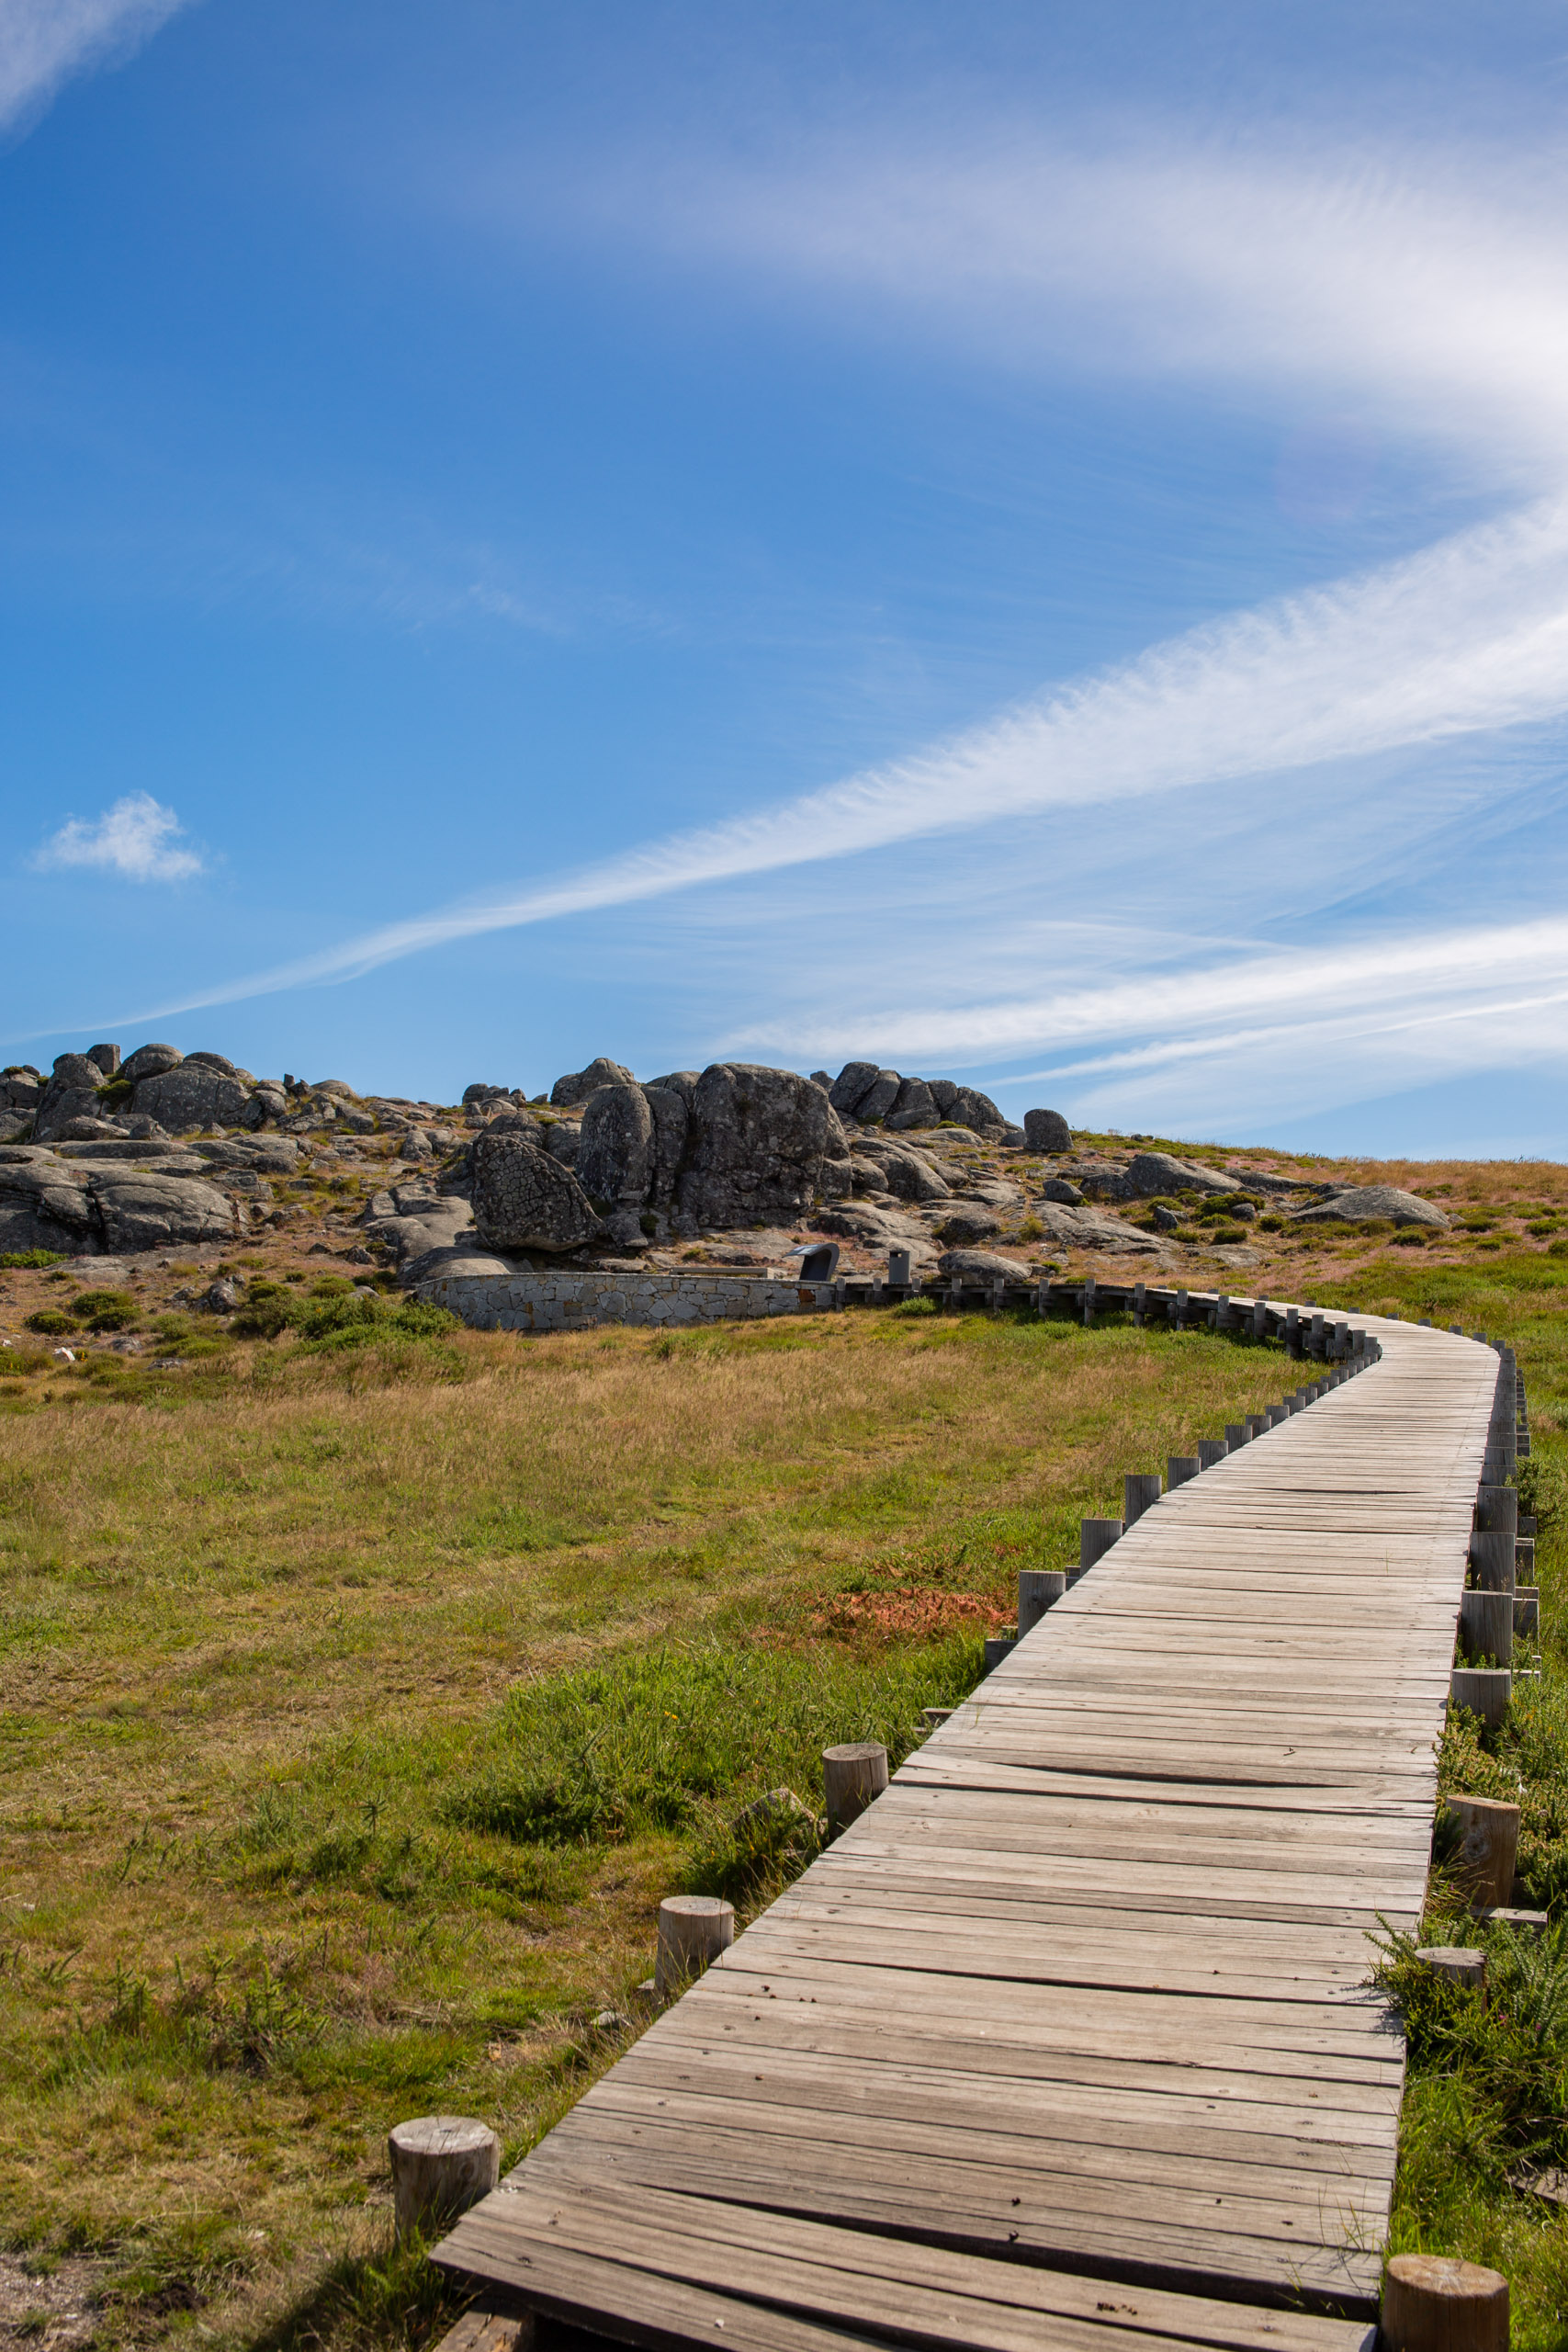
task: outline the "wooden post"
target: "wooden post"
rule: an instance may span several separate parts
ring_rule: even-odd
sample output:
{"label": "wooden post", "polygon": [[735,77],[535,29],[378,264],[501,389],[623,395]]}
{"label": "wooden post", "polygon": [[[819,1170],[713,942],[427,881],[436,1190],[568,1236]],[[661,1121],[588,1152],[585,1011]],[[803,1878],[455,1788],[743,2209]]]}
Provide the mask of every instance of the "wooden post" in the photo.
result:
{"label": "wooden post", "polygon": [[1049,1282],[1047,1276],[1042,1275],[1037,1284],[1036,1309],[1037,1315],[1042,1317],[1047,1315],[1049,1301]]}
{"label": "wooden post", "polygon": [[1511,1698],[1512,1673],[1506,1668],[1454,1668],[1450,1676],[1450,1702],[1473,1713],[1489,1727],[1500,1728],[1505,1721]]}
{"label": "wooden post", "polygon": [[[1080,1553],[1077,1576],[1087,1573],[1122,1535],[1123,1521],[1106,1518],[1085,1518],[1080,1521]],[[1075,1580],[1069,1571],[1069,1582]]]}
{"label": "wooden post", "polygon": [[830,1838],[848,1827],[889,1784],[886,1748],[875,1743],[851,1743],[829,1747],[823,1751],[824,1804]]}
{"label": "wooden post", "polygon": [[1224,1332],[1233,1329],[1234,1319],[1229,1295],[1220,1294],[1216,1295],[1214,1329],[1218,1332]]}
{"label": "wooden post", "polygon": [[1308,1348],[1310,1354],[1316,1359],[1321,1359],[1325,1353],[1325,1317],[1322,1312],[1314,1312],[1312,1316],[1309,1329]]}
{"label": "wooden post", "polygon": [[1252,1433],[1247,1422],[1226,1424],[1225,1436],[1227,1449],[1234,1452],[1249,1442]]}
{"label": "wooden post", "polygon": [[984,1638],[982,1674],[987,1677],[1010,1656],[1017,1645],[1018,1634],[989,1635]]}
{"label": "wooden post", "polygon": [[1184,1327],[1188,1312],[1189,1294],[1185,1288],[1179,1288],[1176,1291],[1171,1317],[1173,1325],[1179,1330]]}
{"label": "wooden post", "polygon": [[1043,1615],[1066,1592],[1068,1581],[1066,1570],[1023,1570],[1019,1573],[1018,1629],[1020,1638],[1032,1630]]}
{"label": "wooden post", "polygon": [[1301,1355],[1300,1318],[1298,1306],[1292,1305],[1287,1307],[1285,1318],[1285,1344],[1288,1354],[1293,1359]]}
{"label": "wooden post", "polygon": [[1201,1465],[1197,1455],[1190,1456],[1170,1456],[1168,1461],[1167,1482],[1168,1489],[1173,1490],[1199,1475]]}
{"label": "wooden post", "polygon": [[952,1281],[950,1290],[950,1302],[955,1313],[962,1310],[964,1289],[961,1278],[954,1276]]}
{"label": "wooden post", "polygon": [[1123,1526],[1130,1527],[1149,1509],[1159,1501],[1163,1490],[1159,1473],[1150,1474],[1125,1474],[1124,1478],[1124,1505]]}
{"label": "wooden post", "polygon": [[1454,1868],[1473,1910],[1491,1909],[1512,1903],[1521,1811],[1518,1805],[1462,1794],[1449,1798],[1445,1815],[1460,1830],[1461,1841]]}
{"label": "wooden post", "polygon": [[1539,1639],[1540,1624],[1539,1587],[1516,1587],[1514,1597],[1514,1631],[1517,1637]]}
{"label": "wooden post", "polygon": [[690,1978],[702,1973],[734,1939],[734,1912],[731,1904],[712,1896],[681,1895],[665,1898],[660,1905],[654,1987],[659,1997],[667,1998]]}
{"label": "wooden post", "polygon": [[1282,1404],[1267,1408],[1267,1420],[1269,1428],[1278,1427],[1291,1417],[1288,1406]]}
{"label": "wooden post", "polygon": [[1134,1287],[1134,1323],[1136,1328],[1143,1328],[1145,1319],[1146,1291],[1146,1283],[1138,1281]]}
{"label": "wooden post", "polygon": [[1092,1326],[1094,1317],[1096,1282],[1092,1275],[1085,1279],[1081,1293],[1082,1320],[1086,1329]]}
{"label": "wooden post", "polygon": [[1269,1308],[1267,1301],[1261,1297],[1254,1301],[1252,1314],[1252,1330],[1254,1339],[1261,1340],[1266,1335]]}
{"label": "wooden post", "polygon": [[1479,1532],[1505,1532],[1511,1537],[1517,1538],[1518,1532],[1518,1490],[1507,1485],[1483,1484],[1478,1489],[1474,1524]]}
{"label": "wooden post", "polygon": [[1404,2255],[1393,2256],[1388,2266],[1382,2303],[1382,2335],[1388,2352],[1508,2352],[1510,2323],[1507,2281],[1494,2270],[1447,2256]]}
{"label": "wooden post", "polygon": [[1473,1532],[1470,1538],[1469,1556],[1478,1587],[1483,1590],[1493,1592],[1513,1591],[1517,1583],[1517,1542],[1506,1532],[1487,1530]]}
{"label": "wooden post", "polygon": [[1247,1425],[1250,1438],[1254,1440],[1265,1433],[1271,1425],[1269,1412],[1264,1412],[1248,1416]]}
{"label": "wooden post", "polygon": [[1203,1439],[1199,1441],[1199,1461],[1201,1470],[1205,1470],[1215,1465],[1227,1457],[1228,1447],[1225,1440]]}
{"label": "wooden post", "polygon": [[1487,1659],[1499,1667],[1512,1664],[1513,1591],[1470,1589],[1461,1594],[1459,1628],[1468,1658],[1477,1661]]}
{"label": "wooden post", "polygon": [[396,2125],[389,2134],[388,2150],[393,2185],[395,2228],[400,2239],[418,2230],[430,2236],[496,2188],[499,2179],[500,2143],[494,2132],[478,2119],[444,2115],[417,2118]]}

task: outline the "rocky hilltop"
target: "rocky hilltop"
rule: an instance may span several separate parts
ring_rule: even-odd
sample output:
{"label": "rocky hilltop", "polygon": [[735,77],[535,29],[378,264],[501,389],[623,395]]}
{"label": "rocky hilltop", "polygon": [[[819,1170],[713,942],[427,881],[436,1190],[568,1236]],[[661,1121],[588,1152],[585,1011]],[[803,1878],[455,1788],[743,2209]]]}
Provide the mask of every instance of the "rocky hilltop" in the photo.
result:
{"label": "rocky hilltop", "polygon": [[58,1058],[49,1075],[25,1065],[0,1072],[0,1256],[168,1261],[160,1252],[197,1250],[198,1265],[243,1243],[336,1255],[415,1289],[441,1275],[553,1261],[780,1268],[821,1242],[836,1243],[847,1266],[870,1270],[905,1250],[914,1275],[1036,1272],[1076,1258],[1161,1263],[1195,1238],[1245,1264],[1249,1227],[1265,1208],[1307,1221],[1373,1217],[1434,1226],[1448,1222],[1435,1204],[1387,1188],[1349,1193],[1200,1149],[1182,1154],[1074,1136],[1058,1113],[1034,1109],[1017,1127],[980,1091],[853,1061],[833,1077],[729,1062],[642,1080],[609,1058],[558,1079],[547,1095],[476,1081],[455,1106],[358,1092],[344,1080],[259,1079],[219,1053],[146,1044],[126,1056],[108,1044]]}

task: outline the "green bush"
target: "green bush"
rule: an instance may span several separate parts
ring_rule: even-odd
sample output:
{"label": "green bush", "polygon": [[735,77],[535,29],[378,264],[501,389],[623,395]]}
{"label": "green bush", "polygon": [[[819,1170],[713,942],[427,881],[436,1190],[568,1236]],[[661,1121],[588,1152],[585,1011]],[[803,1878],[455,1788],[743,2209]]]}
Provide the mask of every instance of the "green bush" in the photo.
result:
{"label": "green bush", "polygon": [[63,1254],[43,1250],[0,1253],[0,1270],[41,1270],[63,1263]]}
{"label": "green bush", "polygon": [[302,1344],[312,1349],[347,1349],[380,1340],[418,1341],[442,1338],[461,1328],[460,1319],[448,1311],[421,1301],[394,1301],[378,1295],[351,1295],[320,1301],[296,1316],[296,1326]]}
{"label": "green bush", "polygon": [[90,1329],[98,1334],[130,1329],[139,1319],[139,1304],[131,1293],[109,1289],[79,1294],[72,1302],[72,1312],[87,1324]]}
{"label": "green bush", "polygon": [[979,1677],[982,1645],[977,1637],[964,1636],[866,1666],[849,1656],[709,1648],[624,1657],[609,1666],[548,1677],[516,1690],[504,1706],[486,1768],[443,1801],[442,1813],[454,1825],[545,1845],[614,1842],[639,1829],[705,1825],[700,1849],[718,1871],[755,1867],[759,1840],[727,1843],[717,1824],[765,1792],[787,1786],[811,1806],[819,1789],[823,1747],[849,1740],[877,1739],[896,1767],[918,1742],[923,1706],[956,1703]]}
{"label": "green bush", "polygon": [[64,1310],[56,1308],[42,1308],[33,1312],[25,1318],[25,1328],[36,1333],[46,1336],[62,1336],[79,1329],[80,1326],[76,1317]]}

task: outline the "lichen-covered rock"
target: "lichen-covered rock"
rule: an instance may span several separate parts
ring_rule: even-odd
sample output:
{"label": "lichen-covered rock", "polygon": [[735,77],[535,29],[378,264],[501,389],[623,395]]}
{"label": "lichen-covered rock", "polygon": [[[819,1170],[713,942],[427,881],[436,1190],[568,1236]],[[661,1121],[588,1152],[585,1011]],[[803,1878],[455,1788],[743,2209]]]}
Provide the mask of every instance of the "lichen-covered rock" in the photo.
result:
{"label": "lichen-covered rock", "polygon": [[[693,1074],[690,1093],[670,1082],[651,1084],[644,1090],[654,1126],[652,1182],[647,1196],[649,1207],[660,1213],[669,1210],[683,1160],[690,1126],[690,1102],[695,1091],[696,1079]],[[676,1077],[684,1079],[688,1074],[677,1072]]]}
{"label": "lichen-covered rock", "polygon": [[135,1085],[147,1079],[163,1074],[179,1066],[185,1057],[179,1050],[166,1044],[150,1043],[139,1048],[122,1063],[118,1073],[118,1077]]}
{"label": "lichen-covered rock", "polygon": [[969,1248],[955,1248],[945,1250],[937,1261],[939,1272],[949,1280],[957,1279],[966,1284],[989,1284],[999,1278],[1010,1283],[1032,1283],[1035,1278],[1029,1266],[1016,1260],[995,1253]]}
{"label": "lichen-covered rock", "polygon": [[892,1108],[885,1114],[885,1127],[891,1131],[904,1131],[935,1127],[941,1123],[941,1114],[927,1082],[918,1078],[904,1078]]}
{"label": "lichen-covered rock", "polygon": [[701,1073],[694,1070],[681,1070],[652,1079],[646,1082],[645,1091],[668,1091],[679,1095],[689,1111],[694,1102]]}
{"label": "lichen-covered rock", "polygon": [[211,1126],[233,1126],[242,1123],[249,1099],[246,1087],[236,1078],[188,1057],[175,1068],[136,1081],[134,1099],[135,1113],[152,1117],[171,1134],[194,1132]]}
{"label": "lichen-covered rock", "polygon": [[1120,1198],[1145,1198],[1189,1190],[1213,1194],[1234,1193],[1242,1189],[1235,1178],[1208,1167],[1183,1161],[1171,1155],[1158,1151],[1138,1153],[1114,1181],[1112,1190]]}
{"label": "lichen-covered rock", "polygon": [[1446,1229],[1451,1222],[1444,1211],[1430,1202],[1394,1186],[1377,1185],[1350,1188],[1321,1204],[1295,1213],[1292,1224],[1384,1219],[1402,1226],[1416,1225]]}
{"label": "lichen-covered rock", "polygon": [[472,1151],[473,1216],[479,1241],[487,1250],[565,1251],[581,1246],[597,1236],[601,1225],[592,1203],[571,1171],[525,1136],[485,1132],[476,1141]]}
{"label": "lichen-covered rock", "polygon": [[699,1227],[729,1227],[794,1220],[819,1201],[848,1197],[852,1182],[848,1144],[837,1115],[822,1090],[798,1072],[745,1064],[720,1064],[704,1070],[695,1091],[686,1162],[676,1186],[677,1209]]}
{"label": "lichen-covered rock", "polygon": [[846,1064],[829,1087],[829,1101],[835,1111],[846,1116],[855,1114],[857,1106],[879,1074],[878,1065],[866,1061],[853,1061]]}
{"label": "lichen-covered rock", "polygon": [[980,1203],[959,1203],[948,1213],[940,1227],[941,1237],[948,1245],[969,1245],[995,1236],[1001,1228],[1001,1219],[994,1210]]}
{"label": "lichen-covered rock", "polygon": [[105,1083],[102,1070],[85,1056],[68,1054],[58,1057],[38,1107],[34,1133],[38,1140],[50,1143],[62,1135],[74,1120],[102,1117],[103,1108],[97,1091]]}
{"label": "lichen-covered rock", "polygon": [[96,1166],[88,1181],[107,1248],[114,1254],[129,1253],[175,1243],[220,1242],[231,1238],[235,1229],[235,1211],[230,1200],[212,1184],[183,1176],[170,1177],[123,1165]]}
{"label": "lichen-covered rock", "polygon": [[72,1253],[97,1249],[96,1220],[85,1173],[70,1169],[40,1151],[26,1160],[0,1162],[0,1252],[25,1251],[39,1249]]}
{"label": "lichen-covered rock", "polygon": [[[942,1114],[946,1120],[978,1130],[1006,1125],[1003,1115],[992,1099],[980,1091],[959,1085],[954,1090],[951,1102]],[[931,1089],[933,1099],[937,1096],[934,1084]]]}
{"label": "lichen-covered rock", "polygon": [[1147,1254],[1156,1252],[1158,1246],[1151,1233],[1121,1218],[1091,1207],[1075,1208],[1043,1200],[1034,1212],[1049,1240],[1058,1246],[1126,1254]]}
{"label": "lichen-covered rock", "polygon": [[1042,1186],[1042,1199],[1069,1207],[1082,1207],[1085,1204],[1085,1195],[1077,1185],[1063,1178],[1051,1178]]}
{"label": "lichen-covered rock", "polygon": [[599,1057],[583,1070],[558,1078],[551,1091],[550,1102],[553,1107],[573,1107],[584,1103],[592,1093],[604,1085],[635,1085],[634,1074],[627,1069],[605,1057]]}
{"label": "lichen-covered rock", "polygon": [[856,1157],[876,1171],[880,1179],[878,1187],[906,1201],[920,1203],[946,1200],[952,1189],[944,1177],[920,1151],[887,1140],[885,1136],[866,1135],[857,1137],[854,1148]]}
{"label": "lichen-covered rock", "polygon": [[1024,1114],[1023,1130],[1027,1148],[1050,1154],[1071,1149],[1071,1136],[1067,1122],[1060,1113],[1047,1109],[1030,1109]]}
{"label": "lichen-covered rock", "polygon": [[883,1119],[893,1108],[904,1081],[899,1072],[884,1069],[876,1072],[870,1085],[856,1105],[852,1114],[863,1124]]}
{"label": "lichen-covered rock", "polygon": [[625,1204],[640,1208],[653,1186],[656,1156],[654,1115],[644,1090],[636,1085],[616,1083],[597,1088],[584,1104],[574,1175],[586,1194],[604,1210]]}

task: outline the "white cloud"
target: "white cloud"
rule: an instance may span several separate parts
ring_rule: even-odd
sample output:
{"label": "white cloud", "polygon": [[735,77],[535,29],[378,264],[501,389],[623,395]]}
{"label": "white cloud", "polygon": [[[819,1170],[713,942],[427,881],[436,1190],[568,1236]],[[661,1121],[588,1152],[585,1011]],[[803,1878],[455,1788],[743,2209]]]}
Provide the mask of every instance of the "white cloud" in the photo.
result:
{"label": "white cloud", "polygon": [[45,106],[64,81],[79,72],[123,61],[191,0],[0,0],[0,126],[9,127]]}
{"label": "white cloud", "polygon": [[175,813],[143,791],[122,797],[94,823],[72,818],[39,850],[31,863],[37,871],[84,867],[107,870],[137,882],[185,880],[203,872],[202,859],[194,850],[175,845],[183,841],[185,830]]}

